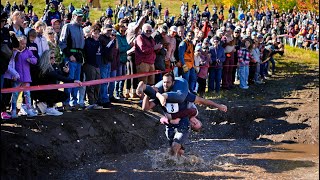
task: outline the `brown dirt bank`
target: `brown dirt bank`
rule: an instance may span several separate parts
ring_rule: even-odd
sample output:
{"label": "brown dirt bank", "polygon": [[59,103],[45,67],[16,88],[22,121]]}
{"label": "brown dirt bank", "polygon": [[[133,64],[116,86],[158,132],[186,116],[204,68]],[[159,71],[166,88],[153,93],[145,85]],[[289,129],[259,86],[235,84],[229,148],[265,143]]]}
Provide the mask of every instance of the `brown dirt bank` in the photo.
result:
{"label": "brown dirt bank", "polygon": [[[153,112],[142,112],[137,104],[116,104],[110,109],[91,111],[82,111],[67,113],[59,117],[41,116],[31,120],[27,120],[22,117],[16,120],[1,122],[1,177],[5,179],[9,178],[39,178],[88,179],[148,179],[152,178],[161,179],[226,179],[261,178],[268,179],[272,178],[289,179],[295,177],[301,177],[307,179],[318,177],[318,151],[312,152],[310,156],[294,156],[294,159],[273,160],[260,158],[262,154],[285,149],[287,154],[291,152],[285,148],[274,147],[286,143],[319,144],[319,88],[318,69],[301,75],[279,75],[261,86],[252,86],[247,92],[239,89],[232,90],[227,98],[213,100],[227,105],[229,109],[226,114],[213,109],[200,107],[200,118],[204,125],[204,129],[199,133],[192,133],[191,140],[187,145],[188,157],[195,157],[194,161],[184,162],[190,165],[187,169],[180,169],[169,165],[176,164],[162,154],[167,146],[164,134],[164,126],[158,124],[159,113]],[[118,170],[110,174],[106,173],[96,173],[100,167],[107,167]],[[168,159],[165,163],[158,159]],[[131,171],[133,166],[139,169]],[[153,172],[156,168],[161,171]],[[256,153],[261,155],[255,157]]]}

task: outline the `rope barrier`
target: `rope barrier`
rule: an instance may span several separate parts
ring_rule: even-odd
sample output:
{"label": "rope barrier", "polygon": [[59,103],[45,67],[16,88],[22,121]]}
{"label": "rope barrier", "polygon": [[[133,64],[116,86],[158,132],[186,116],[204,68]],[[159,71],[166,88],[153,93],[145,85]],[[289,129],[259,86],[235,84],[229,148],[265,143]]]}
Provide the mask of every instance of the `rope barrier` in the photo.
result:
{"label": "rope barrier", "polygon": [[[14,92],[27,91],[48,90],[64,88],[68,88],[81,87],[78,83],[66,83],[62,84],[57,84],[41,85],[35,86],[21,87],[9,88],[1,89],[1,93],[10,93]],[[143,77],[158,74],[166,72],[168,72],[168,70],[164,71],[157,70],[155,71],[144,73],[139,73],[128,75],[119,76],[110,78],[101,79],[88,81],[82,82],[82,86],[89,86],[118,81],[129,79]]]}

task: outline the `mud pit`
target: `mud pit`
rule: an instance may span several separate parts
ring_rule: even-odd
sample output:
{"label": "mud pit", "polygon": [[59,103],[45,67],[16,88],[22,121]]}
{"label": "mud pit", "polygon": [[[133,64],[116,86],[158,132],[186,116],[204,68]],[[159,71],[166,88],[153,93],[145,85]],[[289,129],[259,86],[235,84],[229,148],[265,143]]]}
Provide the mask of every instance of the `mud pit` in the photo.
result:
{"label": "mud pit", "polygon": [[164,127],[158,123],[159,116],[157,109],[153,112],[142,112],[137,104],[116,104],[110,109],[66,113],[60,117],[41,116],[29,121],[22,117],[12,121],[2,121],[1,126],[1,177],[5,179],[9,177],[20,178],[81,179],[225,179],[319,179],[319,112],[319,86],[318,71],[309,71],[303,75],[288,75],[275,77],[266,84],[259,86],[253,86],[248,91],[234,90],[228,99],[213,99],[227,105],[230,110],[226,113],[219,112],[215,109],[200,107],[200,118],[204,125],[204,129],[199,133],[191,133],[190,141],[186,144],[186,157],[178,160],[168,156],[166,152],[168,147],[164,133]]}

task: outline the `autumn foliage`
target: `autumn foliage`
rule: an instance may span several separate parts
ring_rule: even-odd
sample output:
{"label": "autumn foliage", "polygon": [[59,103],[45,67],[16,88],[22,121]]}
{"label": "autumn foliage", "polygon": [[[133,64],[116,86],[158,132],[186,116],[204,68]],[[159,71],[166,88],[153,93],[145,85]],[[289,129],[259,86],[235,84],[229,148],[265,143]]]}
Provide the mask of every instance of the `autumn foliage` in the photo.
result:
{"label": "autumn foliage", "polygon": [[222,4],[227,8],[231,7],[233,4],[237,9],[240,4],[242,8],[242,9],[247,10],[249,4],[251,9],[264,9],[268,7],[271,8],[272,6],[276,9],[283,10],[294,9],[294,8],[300,11],[308,10],[313,11],[319,13],[319,0],[246,0],[248,1],[242,0],[224,0],[220,1],[212,1],[216,4]]}

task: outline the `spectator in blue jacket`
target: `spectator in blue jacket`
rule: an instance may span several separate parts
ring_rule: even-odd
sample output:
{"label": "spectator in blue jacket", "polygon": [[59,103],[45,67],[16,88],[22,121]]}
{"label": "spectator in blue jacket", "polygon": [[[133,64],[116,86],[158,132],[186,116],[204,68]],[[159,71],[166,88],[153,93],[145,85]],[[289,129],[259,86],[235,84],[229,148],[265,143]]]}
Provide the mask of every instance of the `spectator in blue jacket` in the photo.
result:
{"label": "spectator in blue jacket", "polygon": [[52,19],[56,19],[60,20],[62,19],[61,16],[60,12],[58,10],[58,5],[56,1],[50,1],[49,6],[50,6],[48,11],[45,13],[44,18],[45,23],[46,21],[47,26],[51,26],[51,21]]}
{"label": "spectator in blue jacket", "polygon": [[226,57],[224,52],[224,48],[220,45],[220,38],[216,36],[215,36],[211,39],[211,44],[213,45],[209,48],[209,52],[211,55],[211,62],[212,62],[209,69],[209,74],[208,87],[210,93],[210,91],[214,91],[217,93],[221,92],[220,91],[220,84],[222,76],[223,62],[225,61]]}

